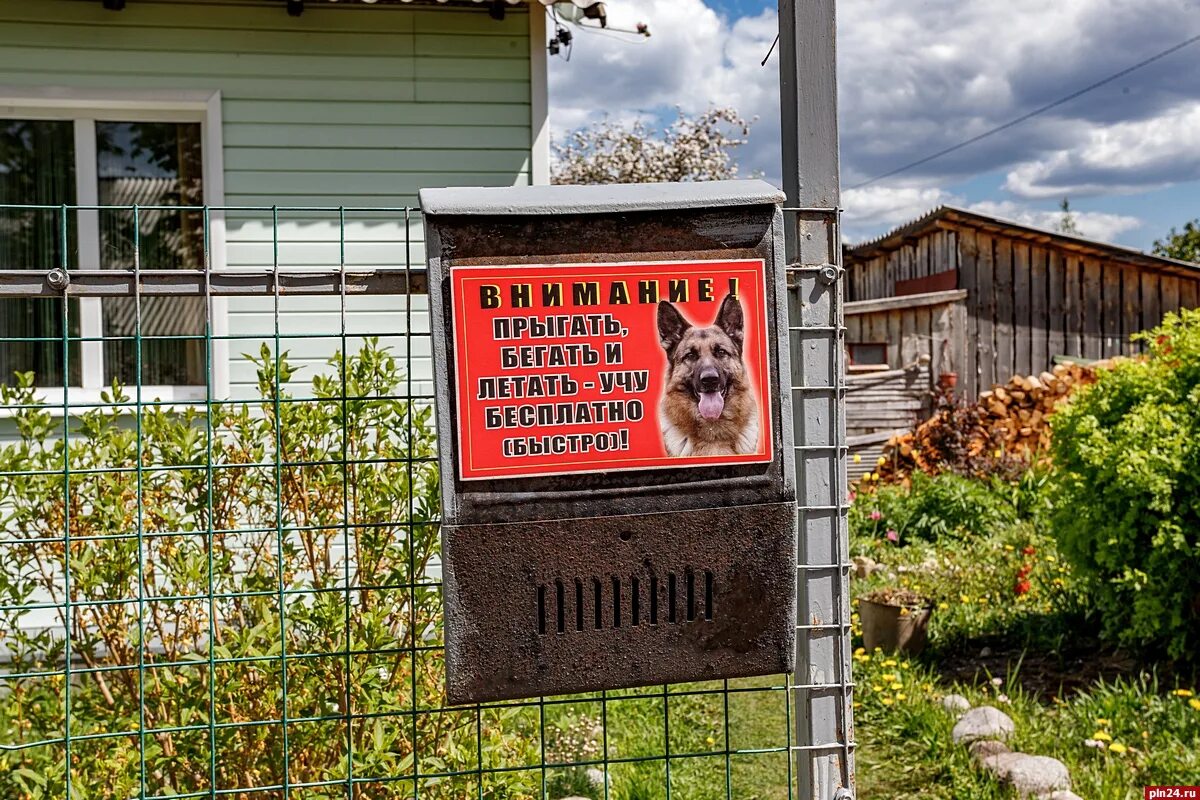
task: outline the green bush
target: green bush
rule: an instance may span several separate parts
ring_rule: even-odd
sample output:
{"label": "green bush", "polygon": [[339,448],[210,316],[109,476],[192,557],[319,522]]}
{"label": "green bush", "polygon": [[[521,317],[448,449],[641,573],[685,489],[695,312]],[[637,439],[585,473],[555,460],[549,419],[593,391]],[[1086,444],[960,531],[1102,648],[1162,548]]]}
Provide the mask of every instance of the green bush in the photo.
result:
{"label": "green bush", "polygon": [[1053,453],[1056,469],[1053,522],[1056,535],[1088,584],[1103,619],[1103,634],[1122,644],[1166,649],[1170,656],[1180,658],[1200,652],[1200,479],[1200,310],[1168,315],[1161,326],[1144,337],[1150,346],[1147,359],[1118,363],[1053,417]]}
{"label": "green bush", "polygon": [[[415,714],[414,710],[444,707],[441,593],[427,572],[438,546],[438,481],[431,407],[401,400],[406,380],[388,350],[370,340],[357,354],[331,359],[332,372],[295,391],[293,366],[264,347],[255,362],[261,398],[250,404],[215,404],[209,412],[146,407],[136,419],[126,391],[114,386],[106,405],[72,418],[67,453],[60,422],[37,403],[31,374],[0,390],[0,402],[15,409],[16,440],[0,448],[0,642],[10,657],[0,694],[0,797],[27,800],[65,797],[65,631],[76,670],[70,685],[72,797],[95,800],[207,792],[212,782],[230,798],[259,797],[251,788],[283,783],[306,783],[305,798],[345,798],[346,771],[352,747],[354,778],[373,776],[384,782],[359,785],[354,797],[413,797],[413,768],[428,776],[418,786],[422,798],[533,797],[541,792],[541,776],[530,770],[486,772],[480,788],[474,775],[436,777],[457,771],[538,764],[538,720],[535,710],[516,707]],[[285,752],[282,687],[286,673],[288,726]],[[70,465],[69,503],[64,495],[64,461]],[[63,535],[69,524],[69,560]]]}
{"label": "green bush", "polygon": [[893,531],[898,545],[913,539],[933,541],[946,537],[978,536],[1017,522],[1018,515],[1012,499],[987,482],[946,472],[933,476],[920,472],[913,472],[909,485],[886,485],[871,493],[857,495],[850,511],[850,527],[857,536],[885,538]]}

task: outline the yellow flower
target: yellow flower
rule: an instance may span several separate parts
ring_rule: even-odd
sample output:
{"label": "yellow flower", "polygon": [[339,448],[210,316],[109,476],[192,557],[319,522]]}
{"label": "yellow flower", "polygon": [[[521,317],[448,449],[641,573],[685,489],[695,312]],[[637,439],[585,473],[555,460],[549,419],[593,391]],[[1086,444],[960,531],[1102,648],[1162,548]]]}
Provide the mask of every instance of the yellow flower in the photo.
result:
{"label": "yellow flower", "polygon": [[971,602],[971,598],[968,596],[964,594],[965,595],[960,595],[960,601],[963,603],[967,603]]}
{"label": "yellow flower", "polygon": [[949,604],[945,602],[941,602],[938,606],[939,610],[945,610],[949,609]]}
{"label": "yellow flower", "polygon": [[994,458],[998,459],[1002,457],[1003,453],[1002,449],[996,449],[994,452]]}
{"label": "yellow flower", "polygon": [[881,703],[885,705],[885,706],[889,706],[893,705],[894,701],[891,697],[885,697],[881,699]]}
{"label": "yellow flower", "polygon": [[861,702],[855,702],[854,701],[853,706],[854,709],[858,709],[862,707],[862,706]]}
{"label": "yellow flower", "polygon": [[708,745],[711,746],[715,745],[715,739],[711,736],[706,739]]}
{"label": "yellow flower", "polygon": [[872,685],[871,688],[874,691],[878,692],[883,690],[883,687],[879,685]]}
{"label": "yellow flower", "polygon": [[1113,742],[1108,746],[1108,750],[1119,755],[1127,752],[1127,747],[1119,742]]}
{"label": "yellow flower", "polygon": [[901,702],[905,701],[908,697],[906,695],[902,693],[898,693],[896,696],[896,701]]}
{"label": "yellow flower", "polygon": [[1200,699],[1193,698],[1188,701],[1189,702],[1189,706],[1195,710],[1200,711]]}
{"label": "yellow flower", "polygon": [[1057,563],[1057,559],[1054,555],[1050,554],[1052,555],[1047,555],[1045,556],[1045,560],[1051,563]]}
{"label": "yellow flower", "polygon": [[1096,719],[1096,724],[1106,727],[1110,726],[1111,723],[1110,720],[1103,718]]}
{"label": "yellow flower", "polygon": [[1096,740],[1108,742],[1112,742],[1112,738],[1110,734],[1102,730],[1098,730],[1093,734],[1091,738]]}
{"label": "yellow flower", "polygon": [[857,655],[861,655],[865,654],[865,648],[863,647],[859,647],[855,649],[854,654]]}
{"label": "yellow flower", "polygon": [[1008,544],[1004,544],[1004,549],[1009,552],[1011,552],[1015,550],[1014,546]]}
{"label": "yellow flower", "polygon": [[886,465],[887,461],[886,457],[882,456],[880,456],[877,461],[877,465],[880,466]]}
{"label": "yellow flower", "polygon": [[898,690],[903,688],[903,684],[897,681],[890,684],[889,688],[894,691]]}
{"label": "yellow flower", "polygon": [[859,462],[860,464],[862,459],[860,454],[857,453],[853,455],[853,463],[858,464]]}
{"label": "yellow flower", "polygon": [[894,659],[889,659],[884,661],[882,665],[884,667],[894,667],[898,664]]}
{"label": "yellow flower", "polygon": [[1173,692],[1176,696],[1184,698],[1188,698],[1193,696],[1193,691],[1186,689],[1178,689]]}
{"label": "yellow flower", "polygon": [[1149,731],[1142,731],[1141,735],[1144,740],[1148,740],[1150,736]]}
{"label": "yellow flower", "polygon": [[896,675],[893,673],[888,673],[881,676],[881,680],[888,682],[896,680]]}

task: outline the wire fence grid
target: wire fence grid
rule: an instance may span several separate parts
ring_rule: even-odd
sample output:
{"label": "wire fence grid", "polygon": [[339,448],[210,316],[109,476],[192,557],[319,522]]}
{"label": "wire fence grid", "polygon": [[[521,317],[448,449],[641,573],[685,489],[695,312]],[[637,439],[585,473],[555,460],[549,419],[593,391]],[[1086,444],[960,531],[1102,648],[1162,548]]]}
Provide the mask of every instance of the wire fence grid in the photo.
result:
{"label": "wire fence grid", "polygon": [[[430,335],[417,208],[354,208],[0,205],[0,590],[0,796],[16,798],[566,798],[805,798],[817,796],[812,764],[832,754],[841,766],[833,785],[849,782],[853,752],[845,527],[844,425],[840,417],[842,332],[837,285],[819,320],[797,316],[789,326],[794,348],[813,335],[833,340],[831,372],[818,384],[793,369],[795,403],[819,396],[834,413],[827,441],[809,442],[796,430],[802,498],[809,464],[834,473],[824,500],[804,499],[801,513],[829,520],[830,551],[814,564],[799,550],[801,655],[810,637],[834,644],[834,661],[792,676],[709,682],[455,707],[445,703]],[[832,618],[809,617],[803,584],[816,574],[829,584]],[[98,230],[107,268],[80,263],[79,232]],[[815,737],[812,717],[832,701],[834,737]],[[796,267],[792,289],[814,277],[808,267]]]}

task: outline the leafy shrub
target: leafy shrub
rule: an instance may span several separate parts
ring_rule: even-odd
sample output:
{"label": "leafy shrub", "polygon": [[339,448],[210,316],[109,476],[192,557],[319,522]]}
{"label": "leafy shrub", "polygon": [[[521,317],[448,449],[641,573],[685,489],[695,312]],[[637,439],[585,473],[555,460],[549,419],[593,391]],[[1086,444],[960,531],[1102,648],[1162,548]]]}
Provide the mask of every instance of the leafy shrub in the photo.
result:
{"label": "leafy shrub", "polygon": [[932,476],[919,472],[913,472],[909,485],[886,485],[873,492],[858,494],[850,510],[850,528],[860,536],[887,537],[901,544],[913,538],[931,541],[950,536],[960,537],[984,535],[999,527],[1013,524],[1017,519],[1017,509],[987,482],[947,472]]}
{"label": "leafy shrub", "polygon": [[[249,788],[291,783],[309,783],[306,798],[344,798],[347,773],[348,749],[353,748],[354,777],[375,776],[387,782],[357,785],[354,797],[412,797],[414,769],[430,776],[483,762],[482,768],[538,763],[537,713],[517,707],[416,714],[413,709],[445,706],[440,592],[427,573],[438,547],[438,481],[431,407],[399,400],[406,379],[387,350],[370,340],[359,353],[331,359],[332,375],[317,375],[297,399],[292,390],[293,366],[264,347],[255,359],[260,399],[252,404],[215,404],[209,413],[148,407],[135,420],[126,391],[115,386],[103,406],[73,417],[66,453],[60,422],[36,402],[31,374],[0,390],[0,401],[13,408],[18,439],[0,448],[0,641],[11,659],[0,687],[0,744],[19,749],[0,750],[0,797],[34,800],[65,797],[65,643],[78,668],[69,688],[73,796],[101,799],[206,792],[213,781],[232,798],[260,796]],[[540,776],[526,770],[485,773],[481,790],[489,798],[532,797],[541,792]],[[475,777],[422,779],[421,797],[450,798],[476,794]],[[215,731],[215,775],[210,774],[210,723]],[[287,756],[281,691],[286,671]],[[64,495],[64,461],[70,465],[69,500]],[[144,759],[147,786],[138,786]]]}
{"label": "leafy shrub", "polygon": [[1053,421],[1053,453],[1056,465],[1054,526],[1064,550],[1086,578],[1102,614],[1104,635],[1123,644],[1165,648],[1173,658],[1200,652],[1200,572],[1196,567],[1200,549],[1200,310],[1168,315],[1161,326],[1144,337],[1150,344],[1147,359],[1119,363],[1056,415]]}

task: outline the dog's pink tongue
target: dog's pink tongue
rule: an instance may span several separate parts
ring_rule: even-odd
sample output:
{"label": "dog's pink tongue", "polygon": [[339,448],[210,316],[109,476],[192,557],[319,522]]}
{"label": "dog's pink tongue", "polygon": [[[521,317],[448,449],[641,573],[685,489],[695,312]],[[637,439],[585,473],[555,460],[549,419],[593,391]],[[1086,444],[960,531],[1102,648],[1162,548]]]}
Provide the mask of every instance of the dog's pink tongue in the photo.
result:
{"label": "dog's pink tongue", "polygon": [[718,419],[722,415],[724,404],[724,396],[719,392],[707,392],[700,394],[698,409],[702,417],[709,421]]}

